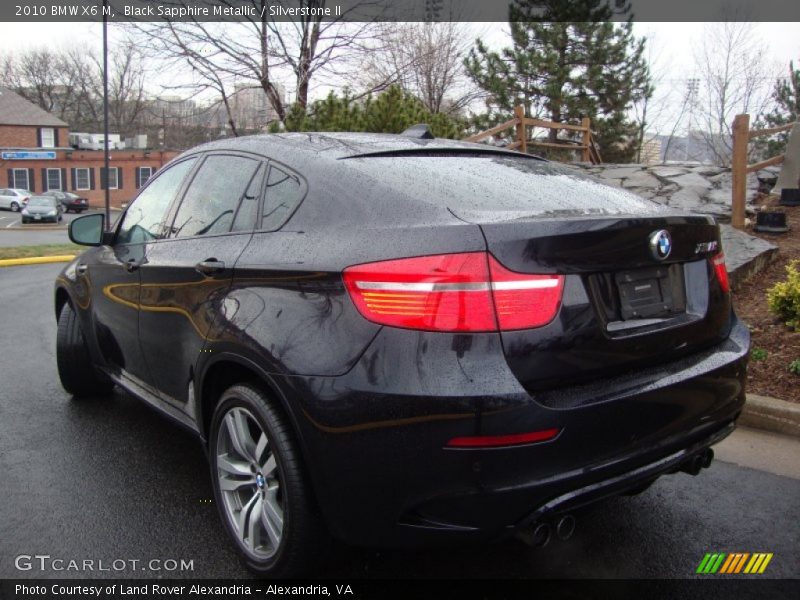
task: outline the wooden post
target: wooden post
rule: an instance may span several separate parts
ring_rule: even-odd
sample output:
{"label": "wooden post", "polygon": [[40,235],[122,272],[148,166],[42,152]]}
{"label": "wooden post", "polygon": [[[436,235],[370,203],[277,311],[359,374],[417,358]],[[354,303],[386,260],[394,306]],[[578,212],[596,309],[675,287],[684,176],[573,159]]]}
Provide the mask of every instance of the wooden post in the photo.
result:
{"label": "wooden post", "polygon": [[516,126],[516,136],[520,144],[519,150],[524,153],[527,153],[527,146],[525,118],[525,111],[523,105],[518,105],[514,107],[514,114],[519,123]]}
{"label": "wooden post", "polygon": [[590,162],[590,148],[589,148],[591,141],[590,120],[587,116],[581,119],[581,126],[585,128],[582,134],[582,143],[583,147],[582,152],[582,156],[581,158],[582,162]]}
{"label": "wooden post", "polygon": [[733,148],[731,164],[732,180],[732,226],[738,229],[744,229],[745,217],[747,165],[747,153],[749,138],[749,114],[740,114],[735,117],[733,127]]}

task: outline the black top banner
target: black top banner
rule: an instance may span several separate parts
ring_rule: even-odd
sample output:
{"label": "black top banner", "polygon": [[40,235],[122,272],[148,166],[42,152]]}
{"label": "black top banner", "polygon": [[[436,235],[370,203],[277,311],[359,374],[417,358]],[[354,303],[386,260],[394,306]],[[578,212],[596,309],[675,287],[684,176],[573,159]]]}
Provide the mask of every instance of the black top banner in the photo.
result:
{"label": "black top banner", "polygon": [[[4,0],[0,5],[0,20],[7,22],[62,22],[101,21],[104,17],[113,22],[150,21],[297,21],[305,19],[322,19],[328,21],[424,21],[505,22],[509,20],[509,9],[512,4],[520,5],[545,20],[578,20],[574,18],[559,18],[559,12],[551,7],[558,4],[550,0],[105,0]],[[800,2],[789,0],[760,0],[757,4],[744,0],[606,0],[613,20],[649,22],[699,22],[732,21],[800,22]]]}

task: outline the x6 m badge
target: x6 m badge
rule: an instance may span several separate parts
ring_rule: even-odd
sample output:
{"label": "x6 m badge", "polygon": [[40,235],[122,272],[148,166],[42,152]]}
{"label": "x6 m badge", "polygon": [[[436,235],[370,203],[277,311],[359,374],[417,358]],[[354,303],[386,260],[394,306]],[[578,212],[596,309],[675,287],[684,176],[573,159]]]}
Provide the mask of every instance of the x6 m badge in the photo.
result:
{"label": "x6 m badge", "polygon": [[664,260],[671,254],[672,244],[671,236],[667,230],[660,230],[651,234],[649,241],[649,246],[654,257],[659,261]]}
{"label": "x6 m badge", "polygon": [[696,244],[695,250],[695,254],[702,254],[713,253],[717,251],[718,245],[718,241],[710,241]]}

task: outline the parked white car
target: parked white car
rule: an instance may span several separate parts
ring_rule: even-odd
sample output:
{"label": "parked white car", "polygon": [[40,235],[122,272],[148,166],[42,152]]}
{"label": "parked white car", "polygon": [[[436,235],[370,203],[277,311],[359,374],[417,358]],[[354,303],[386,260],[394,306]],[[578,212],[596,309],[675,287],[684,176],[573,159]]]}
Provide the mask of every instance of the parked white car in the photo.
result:
{"label": "parked white car", "polygon": [[0,188],[0,208],[9,209],[14,212],[18,212],[25,207],[29,199],[33,194],[31,191],[17,188]]}

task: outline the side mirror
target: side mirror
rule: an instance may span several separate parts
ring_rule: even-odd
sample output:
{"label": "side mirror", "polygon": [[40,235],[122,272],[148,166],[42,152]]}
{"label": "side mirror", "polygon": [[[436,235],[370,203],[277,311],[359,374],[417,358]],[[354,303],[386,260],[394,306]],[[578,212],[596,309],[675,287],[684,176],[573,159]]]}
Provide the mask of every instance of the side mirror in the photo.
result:
{"label": "side mirror", "polygon": [[69,239],[74,243],[81,245],[92,246],[98,246],[104,243],[106,236],[104,236],[105,215],[101,214],[93,214],[76,218],[70,222],[68,232]]}

